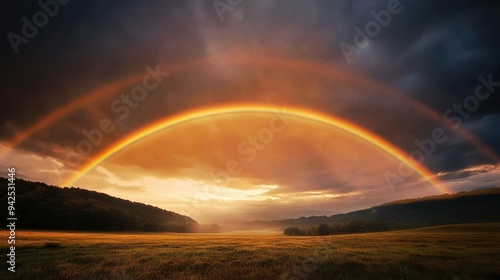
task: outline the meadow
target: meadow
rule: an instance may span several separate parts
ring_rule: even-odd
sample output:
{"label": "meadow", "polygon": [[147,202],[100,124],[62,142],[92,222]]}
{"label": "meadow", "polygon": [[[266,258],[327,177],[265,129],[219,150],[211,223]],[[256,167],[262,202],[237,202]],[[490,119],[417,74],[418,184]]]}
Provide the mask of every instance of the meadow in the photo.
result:
{"label": "meadow", "polygon": [[[5,263],[0,274],[0,279],[122,279],[126,280],[139,279],[449,279],[500,279],[500,224],[466,224],[381,233],[323,236],[285,236],[280,232],[257,231],[210,234],[134,233],[93,233],[71,232],[18,231],[16,245],[16,273],[9,272]],[[6,242],[2,242],[1,251],[5,261],[7,251]],[[9,234],[2,230],[3,237]]]}

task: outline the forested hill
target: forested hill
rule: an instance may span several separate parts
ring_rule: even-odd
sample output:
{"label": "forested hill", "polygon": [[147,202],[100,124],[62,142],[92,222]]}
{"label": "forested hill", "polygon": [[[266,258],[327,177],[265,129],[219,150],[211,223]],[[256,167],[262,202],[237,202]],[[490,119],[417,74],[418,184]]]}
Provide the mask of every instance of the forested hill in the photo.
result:
{"label": "forested hill", "polygon": [[[21,229],[77,230],[82,231],[157,231],[180,232],[196,232],[199,228],[198,223],[189,217],[148,205],[117,198],[101,193],[78,188],[63,188],[47,185],[43,183],[15,179],[15,216],[17,217],[16,226]],[[1,205],[5,206],[5,213],[7,213],[7,190],[8,180],[0,177],[0,189]]]}
{"label": "forested hill", "polygon": [[296,219],[292,219],[272,221],[258,221],[247,223],[247,228],[271,228],[282,229],[286,227],[302,227],[317,226],[321,224],[359,224],[363,226],[375,225],[387,229],[404,229],[442,225],[468,223],[493,222],[500,222],[500,188],[493,188],[485,190],[479,190],[405,200],[396,201],[362,210],[329,216],[319,216],[303,217]]}

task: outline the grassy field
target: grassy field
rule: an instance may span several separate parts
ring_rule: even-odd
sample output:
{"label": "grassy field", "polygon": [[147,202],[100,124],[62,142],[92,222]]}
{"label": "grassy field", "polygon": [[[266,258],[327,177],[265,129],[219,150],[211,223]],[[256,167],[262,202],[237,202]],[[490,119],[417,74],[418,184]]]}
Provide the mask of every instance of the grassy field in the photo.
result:
{"label": "grassy field", "polygon": [[[500,279],[500,224],[473,224],[469,225],[446,226],[394,232],[318,237],[296,237],[284,236],[277,232],[246,232],[219,234],[149,234],[135,233],[119,234],[17,231],[16,273],[8,272],[5,262],[7,253],[6,242],[2,242],[1,250],[4,260],[4,268],[0,275],[1,279],[234,279],[450,279]],[[7,233],[1,231],[6,240]]]}

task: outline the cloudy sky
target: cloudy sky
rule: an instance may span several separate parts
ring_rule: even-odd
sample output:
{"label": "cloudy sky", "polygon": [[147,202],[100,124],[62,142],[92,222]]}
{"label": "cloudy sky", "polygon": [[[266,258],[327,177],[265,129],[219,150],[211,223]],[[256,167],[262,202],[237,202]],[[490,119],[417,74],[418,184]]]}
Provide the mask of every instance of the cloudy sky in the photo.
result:
{"label": "cloudy sky", "polygon": [[[63,186],[76,186],[150,204],[191,216],[202,223],[236,219],[277,219],[351,211],[398,199],[500,186],[500,120],[500,40],[497,35],[500,24],[500,6],[497,1],[374,1],[254,1],[247,0],[185,1],[47,1],[11,2],[3,7],[1,52],[0,169],[16,167],[18,177]],[[226,114],[207,114],[207,108],[220,112]],[[383,141],[373,141],[366,133]]]}

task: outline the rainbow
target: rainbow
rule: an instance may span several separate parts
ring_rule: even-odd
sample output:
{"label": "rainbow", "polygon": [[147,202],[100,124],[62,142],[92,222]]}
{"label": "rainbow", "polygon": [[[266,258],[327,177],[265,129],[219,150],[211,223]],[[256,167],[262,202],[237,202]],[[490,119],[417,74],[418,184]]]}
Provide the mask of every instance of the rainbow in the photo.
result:
{"label": "rainbow", "polygon": [[[133,132],[119,140],[93,157],[89,162],[78,169],[77,174],[68,179],[64,184],[68,186],[73,184],[77,181],[85,174],[119,151],[136,142],[164,129],[168,128],[198,119],[226,114],[245,113],[277,113],[281,112],[275,106],[258,104],[227,104],[215,106],[198,108],[187,111],[160,119],[141,128]],[[451,190],[439,181],[428,169],[423,166],[415,164],[409,160],[408,155],[387,141],[373,133],[343,119],[306,109],[293,107],[286,107],[284,114],[311,120],[332,126],[352,134],[370,143],[398,160],[411,168],[442,193],[451,193]]]}
{"label": "rainbow", "polygon": [[[383,85],[373,80],[366,78],[320,63],[297,59],[288,59],[276,57],[267,57],[254,54],[236,53],[229,53],[224,58],[225,62],[220,64],[266,66],[284,69],[293,69],[316,74],[325,77],[335,78],[364,88],[369,89],[368,93],[376,92],[381,93],[407,104],[428,118],[440,123],[479,149],[485,155],[494,162],[500,162],[500,158],[493,150],[472,134],[463,128],[453,129],[450,124],[443,120],[443,116],[427,106],[399,91]],[[121,90],[140,82],[146,73],[140,72],[120,80],[112,82],[90,92],[66,105],[58,108],[42,118],[34,124],[18,134],[8,142],[11,149],[24,141],[37,132],[49,126],[63,117],[79,109],[96,101],[110,96]],[[206,57],[197,60],[172,64],[162,64],[161,71],[178,72],[201,67],[206,67],[214,63],[214,57]],[[0,153],[0,157],[4,156]]]}

